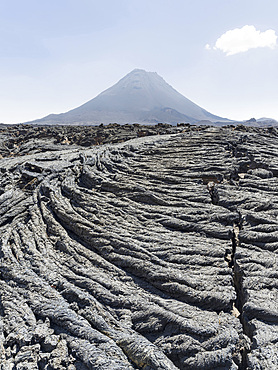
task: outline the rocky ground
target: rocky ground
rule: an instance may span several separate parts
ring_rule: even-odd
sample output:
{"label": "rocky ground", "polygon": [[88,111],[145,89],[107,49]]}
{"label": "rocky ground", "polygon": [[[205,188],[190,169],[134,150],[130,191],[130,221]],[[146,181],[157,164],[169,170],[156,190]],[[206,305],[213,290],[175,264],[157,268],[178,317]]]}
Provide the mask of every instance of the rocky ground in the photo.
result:
{"label": "rocky ground", "polygon": [[169,126],[110,125],[102,127],[36,127],[26,126],[0,127],[0,282],[0,369],[80,369],[145,369],[278,369],[278,297],[277,293],[278,199],[278,130],[238,127],[213,128],[183,125],[176,128]]}
{"label": "rocky ground", "polygon": [[154,126],[145,126],[137,124],[129,125],[121,125],[115,124],[92,126],[42,126],[20,125],[8,126],[0,123],[0,158],[5,157],[17,156],[26,154],[61,150],[66,146],[77,147],[88,147],[97,145],[101,145],[109,143],[120,143],[134,138],[155,135],[160,135],[181,132],[190,124],[181,124],[177,127],[167,124],[158,124]]}

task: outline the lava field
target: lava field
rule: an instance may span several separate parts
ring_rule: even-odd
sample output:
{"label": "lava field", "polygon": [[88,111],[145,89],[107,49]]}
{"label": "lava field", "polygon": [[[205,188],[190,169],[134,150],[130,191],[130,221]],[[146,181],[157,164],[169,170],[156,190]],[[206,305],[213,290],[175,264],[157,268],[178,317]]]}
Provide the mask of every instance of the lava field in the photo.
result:
{"label": "lava field", "polygon": [[256,369],[276,370],[278,366],[278,131],[274,128],[217,127],[181,125],[174,127],[167,125],[146,126],[114,124],[102,127],[39,127],[24,126],[0,127],[0,370],[64,369],[75,370],[97,369],[101,370],[132,369],[154,370],[183,369]]}

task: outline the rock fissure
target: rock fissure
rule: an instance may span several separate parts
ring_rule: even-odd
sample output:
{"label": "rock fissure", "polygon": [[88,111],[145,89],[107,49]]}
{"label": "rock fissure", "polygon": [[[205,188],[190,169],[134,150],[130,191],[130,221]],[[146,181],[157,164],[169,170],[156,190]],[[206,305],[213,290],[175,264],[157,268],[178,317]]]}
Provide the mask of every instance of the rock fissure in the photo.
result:
{"label": "rock fissure", "polygon": [[[236,299],[233,306],[233,312],[234,316],[238,318],[240,321],[243,329],[243,333],[246,335],[246,339],[243,344],[241,348],[241,353],[242,359],[239,365],[240,369],[244,370],[248,369],[247,362],[247,354],[250,353],[250,349],[252,344],[252,340],[253,340],[252,336],[248,330],[246,330],[246,324],[243,318],[244,313],[243,309],[244,299],[242,292],[242,280],[244,272],[240,270],[237,265],[236,258],[236,254],[237,250],[240,246],[239,232],[242,228],[242,219],[240,213],[238,222],[234,223],[233,227],[232,240],[232,251],[231,260],[229,263],[229,267],[231,267],[233,271],[233,280],[234,286],[236,293]],[[247,338],[249,338],[251,342],[248,341]]]}
{"label": "rock fissure", "polygon": [[[244,370],[248,369],[247,362],[247,353],[251,353],[250,352],[251,345],[247,338],[249,338],[252,344],[252,335],[250,335],[250,330],[246,330],[246,323],[242,317],[243,313],[243,306],[242,283],[243,271],[240,271],[236,263],[236,252],[238,247],[240,247],[239,233],[242,228],[243,220],[240,212],[236,209],[238,216],[232,225],[231,238],[231,248],[226,248],[224,256],[224,259],[232,270],[232,274],[233,278],[232,285],[234,287],[236,294],[236,298],[233,302],[232,307],[232,315],[238,319],[242,325],[243,333],[247,336],[242,338],[242,342],[241,346],[240,351],[241,356],[237,357],[235,361],[239,369]],[[218,189],[217,184],[211,181],[207,183],[207,188],[209,192],[211,199],[212,204],[217,205],[220,201]],[[233,150],[233,155],[236,155],[236,150]],[[235,143],[232,148],[236,148]]]}

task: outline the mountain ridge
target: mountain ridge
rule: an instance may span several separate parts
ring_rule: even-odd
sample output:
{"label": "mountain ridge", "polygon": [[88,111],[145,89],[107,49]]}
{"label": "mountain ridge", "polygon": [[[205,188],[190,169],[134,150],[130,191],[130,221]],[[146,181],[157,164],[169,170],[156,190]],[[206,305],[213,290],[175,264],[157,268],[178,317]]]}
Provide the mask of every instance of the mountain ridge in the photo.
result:
{"label": "mountain ridge", "polygon": [[112,123],[116,122],[121,124],[130,123],[142,123],[146,124],[159,123],[168,123],[175,124],[181,122],[196,123],[202,120],[209,120],[213,122],[231,122],[230,120],[215,115],[207,111],[191,101],[176,90],[155,72],[147,72],[141,69],[134,69],[115,84],[102,92],[94,98],[76,108],[72,109],[67,112],[58,114],[52,114],[37,120],[27,123],[60,124],[89,124]]}

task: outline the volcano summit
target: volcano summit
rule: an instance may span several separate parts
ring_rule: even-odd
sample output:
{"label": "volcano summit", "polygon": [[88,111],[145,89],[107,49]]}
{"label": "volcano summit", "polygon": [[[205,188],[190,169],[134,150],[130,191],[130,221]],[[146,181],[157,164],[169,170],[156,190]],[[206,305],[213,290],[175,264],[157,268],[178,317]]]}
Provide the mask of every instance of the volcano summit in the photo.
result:
{"label": "volcano summit", "polygon": [[229,122],[229,120],[217,116],[210,113],[197,105],[185,97],[168,84],[164,79],[154,72],[147,72],[141,69],[135,69],[124,77],[114,85],[101,93],[96,97],[81,106],[62,114],[51,114],[41,119],[33,121],[30,123],[49,124],[76,124],[87,125],[105,123],[105,124],[117,122],[121,124],[130,123],[140,123],[145,124],[160,123],[168,123],[175,124],[181,122],[195,123],[201,120],[208,120],[212,122]]}

